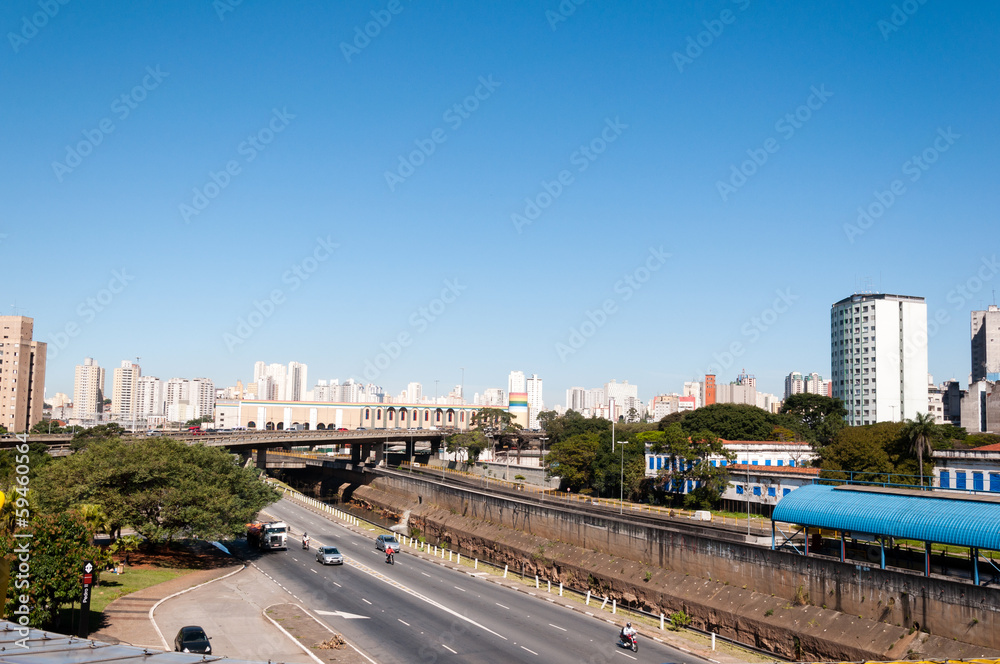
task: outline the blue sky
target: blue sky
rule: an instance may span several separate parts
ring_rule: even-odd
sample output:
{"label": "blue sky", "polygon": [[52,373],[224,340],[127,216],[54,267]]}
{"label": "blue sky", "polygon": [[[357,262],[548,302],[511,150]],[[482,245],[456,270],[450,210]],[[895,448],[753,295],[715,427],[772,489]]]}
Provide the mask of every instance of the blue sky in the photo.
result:
{"label": "blue sky", "polygon": [[[144,374],[212,378],[219,386],[252,379],[253,361],[308,363],[310,379],[368,377],[395,395],[411,380],[445,391],[464,377],[467,394],[505,383],[512,368],[542,376],[547,406],[564,402],[564,389],[628,379],[645,399],[714,370],[725,383],[745,368],[765,391],[780,393],[788,371],[829,373],[829,307],[860,288],[924,297],[940,322],[929,340],[929,367],[937,381],[969,375],[969,311],[989,305],[1000,280],[997,256],[999,9],[989,2],[849,2],[835,8],[739,0],[689,3],[548,1],[426,4],[406,0],[284,5],[251,1],[152,2],[10,1],[0,11],[4,42],[0,47],[0,246],[7,271],[3,312],[33,316],[36,338],[50,343],[46,394],[72,391],[73,367],[89,355],[108,368],[140,355]],[[858,207],[878,214],[858,224]]]}

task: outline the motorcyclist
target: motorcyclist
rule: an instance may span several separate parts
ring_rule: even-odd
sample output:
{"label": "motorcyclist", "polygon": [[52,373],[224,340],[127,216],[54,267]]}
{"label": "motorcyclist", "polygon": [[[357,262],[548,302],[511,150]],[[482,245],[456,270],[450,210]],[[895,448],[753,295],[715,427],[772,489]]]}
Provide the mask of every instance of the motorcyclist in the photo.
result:
{"label": "motorcyclist", "polygon": [[637,632],[632,626],[631,622],[627,622],[625,626],[621,629],[620,636],[621,640],[626,643],[630,643],[635,640]]}
{"label": "motorcyclist", "polygon": [[308,549],[309,547],[310,539],[307,533],[304,532],[303,535],[302,539],[302,543],[303,549]]}
{"label": "motorcyclist", "polygon": [[386,563],[393,564],[393,559],[394,551],[391,546],[386,548]]}

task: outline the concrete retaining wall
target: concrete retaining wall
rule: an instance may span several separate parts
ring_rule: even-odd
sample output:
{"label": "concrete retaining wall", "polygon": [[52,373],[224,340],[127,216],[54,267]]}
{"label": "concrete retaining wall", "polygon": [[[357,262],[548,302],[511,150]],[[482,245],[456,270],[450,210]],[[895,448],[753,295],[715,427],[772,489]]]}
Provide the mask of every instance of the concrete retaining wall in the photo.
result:
{"label": "concrete retaining wall", "polygon": [[[433,505],[448,513],[497,526],[502,526],[550,541],[557,542],[718,583],[790,600],[807,596],[810,605],[907,629],[912,627],[940,636],[1000,650],[1000,590],[934,577],[929,578],[760,547],[685,533],[677,529],[639,524],[609,516],[587,514],[495,493],[484,493],[423,482],[419,478],[391,476],[378,479],[374,485],[395,493],[421,496],[423,505]],[[363,495],[374,496],[372,487]]]}

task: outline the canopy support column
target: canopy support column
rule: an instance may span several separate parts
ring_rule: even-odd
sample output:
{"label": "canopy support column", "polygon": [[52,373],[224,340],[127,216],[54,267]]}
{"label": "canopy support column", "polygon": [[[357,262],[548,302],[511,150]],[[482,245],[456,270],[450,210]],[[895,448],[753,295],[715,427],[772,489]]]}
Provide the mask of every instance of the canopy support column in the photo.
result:
{"label": "canopy support column", "polygon": [[931,542],[925,542],[925,577],[929,577],[931,572]]}
{"label": "canopy support column", "polygon": [[843,530],[840,534],[841,535],[840,562],[846,562],[846,534]]}
{"label": "canopy support column", "polygon": [[804,550],[805,552],[805,556],[808,557],[809,553],[809,534],[808,527],[804,527],[805,539],[805,546]]}
{"label": "canopy support column", "polygon": [[884,536],[879,536],[880,548],[880,569],[886,569],[885,546]]}
{"label": "canopy support column", "polygon": [[978,567],[979,549],[976,547],[971,547],[970,550],[972,566],[973,582],[977,587],[980,583]]}

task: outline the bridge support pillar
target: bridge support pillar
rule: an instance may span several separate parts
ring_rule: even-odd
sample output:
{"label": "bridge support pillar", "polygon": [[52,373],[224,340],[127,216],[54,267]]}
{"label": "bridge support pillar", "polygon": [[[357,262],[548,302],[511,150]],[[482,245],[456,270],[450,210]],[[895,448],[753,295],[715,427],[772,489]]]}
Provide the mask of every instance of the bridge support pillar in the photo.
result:
{"label": "bridge support pillar", "polygon": [[351,449],[351,463],[356,465],[361,463],[362,457],[362,448],[363,446],[360,440],[354,440],[350,443]]}
{"label": "bridge support pillar", "polygon": [[261,447],[263,448],[256,448],[256,467],[262,470],[266,470],[267,456],[267,448]]}

